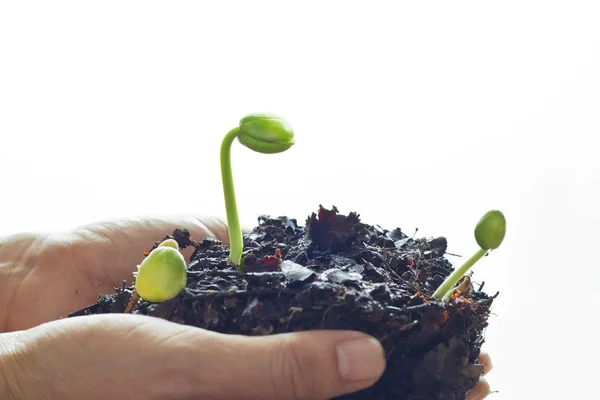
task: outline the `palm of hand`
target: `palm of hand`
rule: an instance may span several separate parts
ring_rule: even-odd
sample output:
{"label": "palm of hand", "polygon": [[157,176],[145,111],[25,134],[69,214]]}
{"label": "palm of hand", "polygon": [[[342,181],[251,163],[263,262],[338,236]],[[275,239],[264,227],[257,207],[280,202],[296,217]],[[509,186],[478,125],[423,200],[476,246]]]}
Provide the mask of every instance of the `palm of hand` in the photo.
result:
{"label": "palm of hand", "polygon": [[[172,219],[135,219],[89,225],[68,233],[47,235],[33,234],[15,236],[0,245],[0,332],[22,330],[66,316],[71,312],[94,303],[100,294],[113,292],[115,286],[120,286],[123,280],[131,281],[137,265],[143,258],[143,252],[177,228],[186,228],[197,241],[210,235],[226,242],[227,236],[226,226],[219,220],[208,218],[183,218],[179,220]],[[187,249],[182,252],[188,258],[192,249]]]}

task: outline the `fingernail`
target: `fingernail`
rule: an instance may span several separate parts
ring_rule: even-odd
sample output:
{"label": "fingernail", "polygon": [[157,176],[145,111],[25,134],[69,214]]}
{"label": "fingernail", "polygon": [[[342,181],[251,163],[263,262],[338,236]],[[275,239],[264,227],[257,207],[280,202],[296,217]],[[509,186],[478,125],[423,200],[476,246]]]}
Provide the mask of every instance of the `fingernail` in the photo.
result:
{"label": "fingernail", "polygon": [[353,382],[378,379],[385,368],[385,359],[383,349],[380,343],[375,338],[367,337],[368,338],[355,339],[342,342],[337,346],[338,371],[343,379],[349,382]]}

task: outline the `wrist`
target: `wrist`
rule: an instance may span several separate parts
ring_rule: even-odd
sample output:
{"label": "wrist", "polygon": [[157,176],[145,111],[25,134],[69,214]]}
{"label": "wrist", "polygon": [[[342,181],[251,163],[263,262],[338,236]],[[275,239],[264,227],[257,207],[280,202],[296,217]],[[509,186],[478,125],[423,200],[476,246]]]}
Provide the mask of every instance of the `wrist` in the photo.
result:
{"label": "wrist", "polygon": [[22,359],[24,355],[22,340],[21,341],[22,332],[0,333],[0,398],[8,400],[20,400],[25,398],[23,391],[24,385],[22,381],[25,375],[22,370]]}

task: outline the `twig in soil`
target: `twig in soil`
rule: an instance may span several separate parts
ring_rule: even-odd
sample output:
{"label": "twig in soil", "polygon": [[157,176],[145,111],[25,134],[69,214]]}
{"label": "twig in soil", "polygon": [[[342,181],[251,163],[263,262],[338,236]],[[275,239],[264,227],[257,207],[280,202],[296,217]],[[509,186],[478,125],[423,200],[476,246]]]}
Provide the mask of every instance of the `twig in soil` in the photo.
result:
{"label": "twig in soil", "polygon": [[132,296],[129,303],[126,308],[124,312],[125,313],[131,313],[132,311],[140,300],[140,297],[135,289],[134,290]]}
{"label": "twig in soil", "polygon": [[411,329],[419,324],[419,321],[416,320],[401,326],[398,330],[398,332],[403,332],[407,331]]}
{"label": "twig in soil", "polygon": [[[210,319],[210,312],[212,309],[212,307],[213,301],[209,302],[207,306],[205,306],[205,314],[204,312],[205,318],[204,316],[205,324],[205,329],[209,327],[211,322]],[[206,317],[209,316],[209,318]]]}
{"label": "twig in soil", "polygon": [[421,312],[425,311],[429,309],[441,309],[441,307],[440,306],[433,303],[424,303],[426,304],[422,304],[413,306],[408,306],[405,311],[412,312]]}
{"label": "twig in soil", "polygon": [[[383,259],[384,263],[387,268],[386,268],[394,278],[396,278],[398,283],[407,282],[402,278],[392,269],[387,260]],[[363,257],[362,261],[366,263],[367,262]]]}
{"label": "twig in soil", "polygon": [[477,302],[477,304],[482,305],[486,305],[486,306],[492,303],[494,299],[496,299],[499,295],[499,291],[497,291],[496,294],[486,299],[481,300]]}
{"label": "twig in soil", "polygon": [[284,295],[293,297],[297,295],[297,292],[278,290],[280,289],[262,289],[258,290],[229,290],[224,292],[214,291],[205,291],[201,293],[196,295],[192,295],[183,299],[185,301],[205,300],[212,299],[238,296],[240,297],[244,297],[256,295]]}
{"label": "twig in soil", "polygon": [[337,304],[333,304],[330,306],[328,308],[324,313],[322,318],[322,322],[324,328],[325,326],[325,320],[327,315],[332,308],[341,306],[345,305],[343,303],[339,303]]}
{"label": "twig in soil", "polygon": [[454,289],[459,291],[462,295],[466,297],[470,295],[471,291],[471,280],[470,275],[466,275],[463,277],[463,281]]}
{"label": "twig in soil", "polygon": [[338,307],[344,305],[342,304],[331,304],[323,314],[323,318],[322,321],[325,322],[325,317],[327,317],[327,313],[334,307]]}
{"label": "twig in soil", "polygon": [[304,308],[300,307],[290,307],[290,310],[292,310],[292,312],[289,317],[286,324],[285,331],[286,332],[288,332],[289,326],[290,323],[294,316],[296,312],[302,312]]}
{"label": "twig in soil", "polygon": [[201,272],[206,276],[213,277],[221,277],[226,278],[235,277],[239,275],[239,273],[237,270],[233,271],[215,270],[205,270]]}

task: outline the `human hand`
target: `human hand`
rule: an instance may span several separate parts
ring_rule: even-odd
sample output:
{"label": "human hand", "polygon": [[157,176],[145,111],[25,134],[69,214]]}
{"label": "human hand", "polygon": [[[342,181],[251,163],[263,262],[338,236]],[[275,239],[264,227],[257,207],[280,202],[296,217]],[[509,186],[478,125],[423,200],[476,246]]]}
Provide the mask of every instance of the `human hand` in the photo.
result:
{"label": "human hand", "polygon": [[[150,317],[119,314],[72,318],[50,322],[94,302],[99,293],[109,293],[125,279],[130,279],[145,250],[176,228],[187,228],[195,239],[212,236],[227,242],[227,228],[220,220],[204,218],[177,221],[156,219],[132,220],[89,225],[68,234],[40,235],[17,235],[4,240],[0,246],[0,271],[4,285],[0,292],[5,294],[2,319],[4,331],[18,331],[2,335],[3,356],[0,374],[14,398],[106,399],[111,397],[144,399],[165,398],[257,399],[326,398],[364,388],[375,382],[384,370],[385,362],[380,345],[363,334],[351,332],[312,332],[256,338],[219,334]],[[358,337],[366,338],[367,356],[355,363],[356,350],[345,355],[338,369],[338,352]],[[193,249],[183,250],[187,258]]]}
{"label": "human hand", "polygon": [[[370,386],[380,376],[384,362],[379,350],[369,352],[374,358],[353,364],[365,367],[372,377],[356,382],[346,382],[337,366],[337,344],[353,337],[365,335],[352,332],[307,332],[256,338],[222,335],[147,317],[120,314],[74,318],[50,323],[25,331],[0,336],[0,345],[8,355],[6,366],[13,360],[15,368],[3,368],[6,379],[18,388],[24,387],[22,378],[36,376],[35,383],[43,390],[61,390],[72,394],[60,394],[59,398],[123,398],[128,394],[138,398],[230,398],[248,399],[257,398],[326,398]],[[193,237],[199,239],[208,235],[227,241],[227,228],[219,219],[181,219],[140,219],[89,225],[69,234],[53,235],[17,235],[0,243],[0,324],[5,332],[27,329],[44,322],[51,321],[94,302],[99,293],[109,293],[125,279],[129,279],[143,252],[155,241],[179,227],[189,229]],[[469,394],[468,400],[482,399],[490,390],[483,379]],[[94,390],[95,395],[74,395],[80,390]],[[489,357],[482,355],[481,361],[489,372]],[[106,381],[110,382],[108,397],[102,397]]]}
{"label": "human hand", "polygon": [[[160,241],[166,234],[170,234],[177,228],[188,229],[192,237],[199,240],[207,236],[215,237],[227,243],[227,226],[219,219],[208,217],[195,218],[189,217],[172,218],[140,218],[101,222],[83,226],[72,231],[48,234],[31,233],[14,235],[0,240],[0,333],[25,329],[66,316],[71,312],[95,303],[100,294],[114,293],[114,288],[121,286],[123,280],[131,281],[139,263],[143,260],[143,252],[149,249],[155,241]],[[181,251],[188,260],[193,248],[187,248]]]}
{"label": "human hand", "polygon": [[371,386],[380,376],[386,366],[379,342],[360,332],[316,331],[257,337],[221,334],[197,328],[173,323],[157,318],[127,314],[105,314],[65,319],[41,325],[26,331],[8,334],[11,340],[10,351],[6,351],[0,370],[0,376],[4,376],[9,392],[0,397],[11,399],[120,399],[124,400],[179,399],[243,400],[326,399]]}

